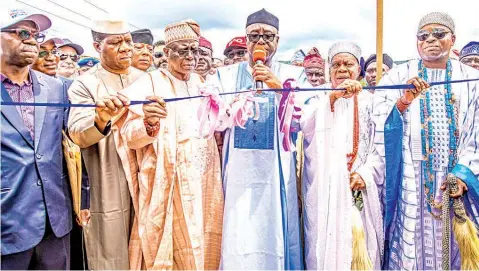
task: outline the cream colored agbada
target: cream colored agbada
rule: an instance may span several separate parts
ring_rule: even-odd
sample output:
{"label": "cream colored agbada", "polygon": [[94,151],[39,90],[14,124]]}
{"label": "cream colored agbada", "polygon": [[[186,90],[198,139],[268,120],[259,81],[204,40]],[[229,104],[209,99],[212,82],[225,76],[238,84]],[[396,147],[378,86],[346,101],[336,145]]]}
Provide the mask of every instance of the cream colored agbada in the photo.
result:
{"label": "cream colored agbada", "polygon": [[[101,133],[94,124],[95,114],[95,107],[71,107],[69,121],[69,133],[73,141],[81,147],[90,181],[91,203],[90,202],[91,220],[89,226],[84,229],[87,255],[89,268],[93,270],[110,269],[129,269],[128,252],[128,244],[131,226],[130,215],[131,199],[127,179],[130,174],[125,174],[115,142],[119,139],[118,131],[114,128],[105,134]],[[71,102],[77,104],[94,104],[99,99],[111,95],[128,86],[144,73],[134,68],[130,68],[128,74],[115,74],[107,71],[99,64],[78,78],[70,87],[68,93]]]}
{"label": "cream colored agbada", "polygon": [[[130,184],[134,189],[132,195],[135,208],[137,212],[130,242],[130,260],[132,269],[146,268],[153,270],[204,270],[214,270],[219,268],[223,215],[223,193],[221,179],[219,157],[215,139],[204,139],[199,137],[199,125],[197,111],[202,99],[190,99],[167,103],[168,116],[160,121],[160,130],[156,138],[147,135],[143,121],[144,114],[141,105],[131,106],[126,120],[122,125],[121,134],[124,140],[124,146],[118,146],[123,149],[136,149],[140,171],[138,182]],[[189,81],[181,81],[165,70],[156,70],[142,77],[130,87],[121,92],[131,100],[145,100],[147,96],[155,95],[165,98],[196,96],[201,79],[197,74],[191,74]]]}

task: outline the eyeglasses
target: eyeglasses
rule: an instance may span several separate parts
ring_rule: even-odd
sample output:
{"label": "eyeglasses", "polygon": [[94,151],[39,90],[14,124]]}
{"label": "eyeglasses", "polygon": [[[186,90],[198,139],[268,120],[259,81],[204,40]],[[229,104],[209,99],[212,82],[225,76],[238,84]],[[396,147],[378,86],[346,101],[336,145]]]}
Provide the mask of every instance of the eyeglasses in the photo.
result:
{"label": "eyeglasses", "polygon": [[431,30],[433,31],[423,30],[419,31],[416,36],[419,41],[424,41],[428,39],[430,35],[437,39],[442,39],[450,32],[443,29],[437,28],[433,29]]}
{"label": "eyeglasses", "polygon": [[266,33],[268,34],[247,34],[248,39],[252,42],[257,42],[261,39],[259,38],[263,38],[264,41],[273,42],[276,36],[276,34],[272,34]]}
{"label": "eyeglasses", "polygon": [[38,55],[39,58],[44,58],[50,55],[51,55],[55,56],[59,54],[58,53],[57,49],[54,49],[50,51],[44,50],[40,51]]}
{"label": "eyeglasses", "polygon": [[61,61],[63,61],[67,59],[69,57],[72,61],[77,62],[78,62],[79,58],[80,57],[76,54],[60,54],[60,56],[59,56]]}
{"label": "eyeglasses", "polygon": [[162,52],[158,52],[154,53],[154,55],[155,58],[160,58],[164,56],[164,53]]}
{"label": "eyeglasses", "polygon": [[466,56],[468,57],[463,57],[461,60],[462,63],[468,65],[475,63],[479,64],[479,56]]}
{"label": "eyeglasses", "polygon": [[246,50],[238,50],[234,51],[231,51],[231,52],[227,54],[227,58],[232,59],[234,59],[235,56],[242,57],[244,57],[246,53]]}
{"label": "eyeglasses", "polygon": [[145,47],[149,53],[152,54],[153,54],[153,46],[147,44],[141,43],[135,43],[134,46],[134,48],[136,51],[140,51],[144,49]]}
{"label": "eyeglasses", "polygon": [[12,33],[16,33],[17,35],[22,41],[27,40],[28,40],[33,37],[38,43],[40,43],[44,41],[45,37],[45,35],[41,33],[36,32],[32,32],[28,30],[24,29],[1,29],[1,32]]}
{"label": "eyeglasses", "polygon": [[199,54],[199,49],[195,48],[196,49],[183,49],[177,50],[170,48],[171,50],[175,52],[181,57],[187,57],[189,54],[191,52],[193,56],[198,56]]}

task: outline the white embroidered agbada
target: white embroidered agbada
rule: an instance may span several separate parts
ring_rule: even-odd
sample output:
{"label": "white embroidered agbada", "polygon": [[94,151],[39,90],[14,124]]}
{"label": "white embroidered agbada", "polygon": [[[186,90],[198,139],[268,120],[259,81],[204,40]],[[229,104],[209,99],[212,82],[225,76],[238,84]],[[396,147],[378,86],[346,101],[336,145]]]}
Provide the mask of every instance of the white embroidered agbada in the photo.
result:
{"label": "white embroidered agbada", "polygon": [[[396,102],[403,94],[404,90],[388,90],[376,89],[374,103],[375,141],[378,152],[386,165],[385,170],[391,169],[385,187],[385,227],[386,231],[385,268],[391,270],[437,270],[442,268],[442,238],[443,232],[442,221],[434,218],[428,211],[424,188],[425,181],[422,172],[422,148],[420,108],[420,98],[416,98],[405,112],[401,114],[396,107]],[[456,165],[452,171],[455,175],[463,172],[459,177],[468,185],[468,191],[464,197],[468,215],[477,225],[479,220],[479,180],[479,152],[478,148],[479,136],[479,82],[474,82],[451,84],[451,90],[456,99],[459,118],[457,122],[460,134]],[[432,98],[431,107],[433,123],[435,131],[434,144],[442,143],[432,150],[445,158],[437,160],[438,167],[435,171],[434,201],[442,201],[442,191],[440,187],[449,172],[447,167],[449,148],[449,139],[448,126],[440,124],[448,121],[445,114],[444,85],[439,85],[427,89]],[[418,60],[412,60],[389,71],[378,84],[378,86],[405,84],[409,79],[418,76]],[[451,58],[452,73],[451,80],[475,79],[479,77],[479,72]],[[453,237],[450,246],[451,264],[452,270],[460,269],[460,257],[457,244]],[[426,69],[429,82],[446,81],[446,69]],[[396,152],[386,152],[385,149],[395,149],[399,147],[403,154],[398,156]],[[437,216],[441,211],[433,208],[432,210]]]}
{"label": "white embroidered agbada", "polygon": [[[255,96],[257,120],[249,119],[244,129],[237,127],[228,128],[225,133],[223,152],[223,185],[225,192],[225,206],[221,263],[221,269],[271,269],[275,270],[290,269],[297,270],[303,267],[299,224],[295,164],[295,153],[285,152],[280,145],[283,135],[279,133],[277,111],[280,95],[273,92],[264,92]],[[248,62],[243,62],[218,69],[215,75],[210,77],[208,83],[216,84],[223,93],[240,91],[253,86],[254,82]],[[291,78],[298,79],[303,72],[302,68],[274,62],[272,69],[281,81]],[[223,96],[225,102],[232,103],[235,95]]]}
{"label": "white embroidered agbada", "polygon": [[[350,270],[352,259],[352,229],[351,212],[353,207],[352,192],[349,185],[349,178],[350,174],[347,168],[347,154],[351,153],[353,144],[354,104],[354,99],[338,99],[334,105],[335,111],[331,112],[329,95],[323,91],[308,99],[299,98],[306,101],[302,107],[304,111],[299,123],[304,135],[304,150],[305,158],[303,183],[305,218],[305,254],[306,268],[310,270]],[[383,247],[382,219],[380,197],[384,177],[380,161],[373,144],[374,128],[370,117],[372,110],[372,94],[364,90],[358,97],[359,125],[359,136],[358,155],[352,167],[351,173],[356,172],[362,177],[366,184],[366,189],[362,191],[364,206],[361,212],[363,224],[365,230],[368,252],[375,269],[380,269]],[[331,88],[331,84],[327,83],[319,88]],[[297,95],[309,95],[304,92]]]}

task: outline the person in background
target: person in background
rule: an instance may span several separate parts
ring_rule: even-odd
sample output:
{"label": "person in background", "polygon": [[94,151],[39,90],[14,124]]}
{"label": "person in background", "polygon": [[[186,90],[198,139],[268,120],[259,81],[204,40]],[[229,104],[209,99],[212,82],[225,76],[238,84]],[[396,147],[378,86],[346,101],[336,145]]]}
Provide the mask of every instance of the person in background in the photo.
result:
{"label": "person in background", "polygon": [[206,80],[206,77],[212,73],[214,74],[215,70],[213,70],[212,64],[213,60],[212,56],[213,52],[212,45],[206,38],[202,37],[200,37],[199,44],[199,57],[198,62],[196,66],[195,72],[200,75],[203,80]]}
{"label": "person in background", "polygon": [[475,69],[479,70],[479,42],[475,41],[472,41],[463,47],[460,53],[459,60],[464,64],[472,67]]}
{"label": "person in background", "polygon": [[[46,108],[48,107],[20,106],[1,106],[1,161],[2,165],[1,176],[1,270],[25,270],[29,269],[46,270],[70,270],[70,232],[72,228],[72,202],[66,166],[63,162],[62,130],[67,129],[68,107]],[[31,68],[38,56],[38,44],[43,42],[44,36],[41,32],[51,27],[50,18],[40,14],[31,14],[1,26],[1,35],[0,72],[2,101],[30,103],[68,103],[65,86],[61,81]],[[40,50],[48,52],[42,57],[51,56],[54,44]]]}
{"label": "person in background", "polygon": [[227,65],[239,63],[248,60],[248,56],[246,42],[246,37],[244,36],[239,36],[241,37],[236,37],[232,39],[232,40],[228,42],[224,51],[224,56],[226,57],[224,61],[225,65]]}
{"label": "person in background", "polygon": [[32,66],[32,69],[54,77],[56,76],[59,59],[58,55],[59,53],[58,46],[63,44],[63,40],[58,38],[50,37],[52,38],[46,38],[43,42],[39,44],[39,51],[38,56],[35,62]]}
{"label": "person in background", "polygon": [[81,59],[78,63],[79,68],[78,70],[78,74],[79,76],[86,72],[99,63],[99,60],[93,57],[88,57]]}
{"label": "person in background", "polygon": [[[376,73],[377,67],[376,58],[376,54],[373,54],[365,61],[364,66],[365,74],[365,78],[369,86],[376,86],[377,82],[376,81]],[[385,73],[386,73],[391,69],[392,69],[394,63],[392,58],[388,55],[387,54],[383,54],[382,75],[383,77]],[[374,93],[374,90],[370,90],[370,91]]]}
{"label": "person in background", "polygon": [[131,32],[132,38],[133,38],[134,46],[132,61],[132,66],[140,70],[145,71],[151,68],[153,61],[153,35],[149,29],[142,29]]}
{"label": "person in background", "polygon": [[307,80],[312,87],[316,87],[325,83],[325,63],[318,50],[315,47],[316,51],[311,52],[304,58],[303,62],[303,66],[306,74]]}
{"label": "person in background", "polygon": [[156,68],[158,68],[167,69],[168,65],[168,61],[166,56],[164,52],[165,45],[165,41],[164,40],[160,40],[154,43],[154,54],[153,52],[154,60],[154,64]]}
{"label": "person in background", "polygon": [[78,68],[77,64],[81,55],[83,54],[84,50],[80,45],[73,43],[69,39],[64,39],[63,44],[58,47],[59,55],[59,62],[58,66],[57,75],[63,77],[63,78],[74,79],[78,73]]}

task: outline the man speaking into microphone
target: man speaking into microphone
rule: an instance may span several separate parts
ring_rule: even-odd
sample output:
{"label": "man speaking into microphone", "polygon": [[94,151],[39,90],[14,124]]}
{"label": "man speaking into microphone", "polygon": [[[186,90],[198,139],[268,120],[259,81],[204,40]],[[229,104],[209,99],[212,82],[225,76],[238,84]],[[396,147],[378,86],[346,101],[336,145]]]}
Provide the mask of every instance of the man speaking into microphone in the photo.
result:
{"label": "man speaking into microphone", "polygon": [[[292,269],[296,270],[303,269],[302,262],[295,169],[294,152],[285,152],[281,143],[284,135],[279,132],[278,109],[281,94],[273,92],[257,91],[254,97],[255,118],[250,118],[245,125],[245,129],[237,127],[227,128],[224,133],[223,158],[223,181],[225,193],[224,223],[223,228],[221,269],[263,270],[267,269],[282,270]],[[219,86],[223,92],[235,92],[245,89],[281,89],[284,81],[289,78],[305,80],[302,68],[273,61],[279,42],[279,18],[263,9],[248,16],[246,26],[248,61],[220,68],[216,74],[208,81]],[[230,104],[241,99],[231,94],[222,97]]]}

